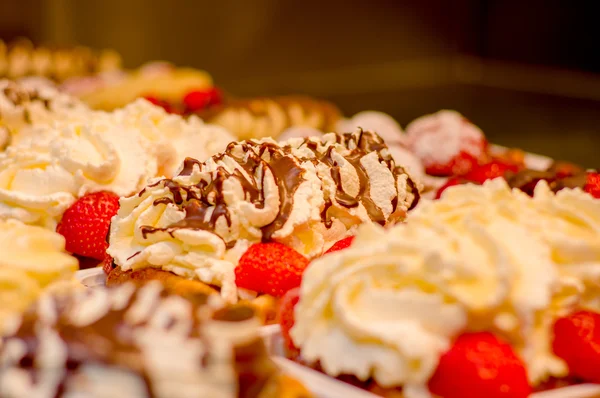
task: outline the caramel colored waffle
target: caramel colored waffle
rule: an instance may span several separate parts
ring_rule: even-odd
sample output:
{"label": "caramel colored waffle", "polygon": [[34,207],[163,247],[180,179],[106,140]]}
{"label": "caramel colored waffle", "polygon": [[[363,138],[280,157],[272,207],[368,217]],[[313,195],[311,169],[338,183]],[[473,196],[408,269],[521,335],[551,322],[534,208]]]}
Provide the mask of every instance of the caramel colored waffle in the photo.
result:
{"label": "caramel colored waffle", "polygon": [[260,97],[248,99],[234,99],[226,101],[223,105],[210,108],[197,114],[205,121],[223,126],[240,139],[271,137],[276,138],[285,130],[290,127],[297,126],[309,127],[326,132],[334,131],[336,123],[342,117],[339,109],[334,105],[326,101],[300,96],[283,96],[281,97]]}
{"label": "caramel colored waffle", "polygon": [[[218,288],[206,284],[197,280],[189,280],[174,274],[170,272],[154,268],[145,268],[134,270],[122,271],[118,265],[109,274],[106,281],[107,286],[115,286],[123,284],[127,282],[132,282],[138,286],[142,286],[148,282],[154,280],[160,281],[168,292],[182,296],[192,296],[198,294],[219,294]],[[276,315],[279,302],[277,298],[267,295],[261,295],[253,299],[241,300],[240,303],[248,304],[254,308],[258,317],[261,319],[264,324],[273,324],[276,320]]]}
{"label": "caramel colored waffle", "polygon": [[20,39],[8,44],[0,40],[0,77],[13,79],[31,76],[43,77],[60,82],[68,78],[93,75],[99,73],[117,70],[121,68],[121,56],[112,50],[96,51],[86,47],[56,48],[37,46],[27,39]]}

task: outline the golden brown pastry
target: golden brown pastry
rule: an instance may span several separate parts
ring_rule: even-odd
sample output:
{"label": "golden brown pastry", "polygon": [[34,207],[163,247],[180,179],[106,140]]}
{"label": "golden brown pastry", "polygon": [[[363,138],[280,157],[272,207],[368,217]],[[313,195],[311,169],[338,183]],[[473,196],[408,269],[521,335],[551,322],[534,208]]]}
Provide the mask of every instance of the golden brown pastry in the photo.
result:
{"label": "golden brown pastry", "polygon": [[95,397],[217,398],[250,397],[273,398],[281,397],[298,398],[311,396],[301,384],[283,375],[269,357],[259,332],[260,323],[250,307],[241,305],[225,306],[218,296],[196,294],[185,298],[168,294],[160,283],[150,283],[140,289],[129,283],[116,288],[99,288],[82,290],[68,296],[44,296],[0,342],[0,396],[7,398],[34,397]]}
{"label": "golden brown pastry", "polygon": [[117,70],[121,68],[121,56],[112,50],[96,51],[86,47],[56,48],[36,46],[28,39],[19,39],[7,44],[0,39],[0,77],[13,79],[31,76],[43,77],[59,82],[71,77],[86,76]]}
{"label": "golden brown pastry", "polygon": [[312,128],[326,132],[334,131],[336,124],[341,118],[341,113],[336,106],[326,101],[302,96],[283,96],[279,97],[259,97],[247,99],[236,99],[226,100],[224,104],[201,111],[197,114],[205,121],[223,126],[240,139],[271,137],[276,138],[287,128],[299,126]]}

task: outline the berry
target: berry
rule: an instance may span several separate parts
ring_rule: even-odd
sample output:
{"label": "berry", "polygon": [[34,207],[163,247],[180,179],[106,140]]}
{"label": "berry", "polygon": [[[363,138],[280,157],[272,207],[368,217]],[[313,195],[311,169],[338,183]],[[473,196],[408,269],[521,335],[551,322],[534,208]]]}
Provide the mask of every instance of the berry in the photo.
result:
{"label": "berry", "polygon": [[442,194],[447,188],[458,185],[462,185],[462,184],[466,183],[466,181],[462,179],[457,177],[455,177],[448,179],[448,180],[444,185],[440,187],[436,193],[435,199],[440,199]]}
{"label": "berry", "polygon": [[183,97],[183,102],[187,110],[191,112],[202,110],[208,107],[220,104],[222,100],[220,90],[214,87],[206,90],[197,90],[189,92]]}
{"label": "berry", "polygon": [[303,271],[309,263],[307,259],[295,250],[277,242],[269,243],[258,243],[251,246],[241,257],[238,265],[235,270],[236,280],[237,286],[243,288],[255,291],[261,293],[269,294],[276,297],[281,297],[290,289],[300,286]]}
{"label": "berry", "polygon": [[434,394],[446,398],[523,398],[528,397],[532,390],[528,382],[525,367],[510,345],[488,332],[462,334],[454,343],[450,350],[443,355],[433,376],[429,382],[429,389]]}
{"label": "berry", "polygon": [[569,367],[571,375],[581,378],[586,381],[596,383],[600,383],[600,314],[595,313],[588,311],[580,311],[557,320],[554,325],[554,331],[553,350],[556,355],[564,360]]}
{"label": "berry", "polygon": [[354,236],[350,236],[343,239],[337,242],[328,250],[324,253],[326,254],[337,251],[345,249],[351,246],[352,243],[354,239]]}
{"label": "berry", "polygon": [[119,208],[119,197],[113,193],[107,192],[97,192],[86,195],[80,198],[69,208],[65,212],[61,221],[57,227],[57,232],[64,236],[66,241],[66,250],[74,254],[99,260],[104,260],[108,245],[106,238],[109,228],[111,218],[116,214]]}
{"label": "berry", "polygon": [[431,164],[426,167],[426,173],[435,176],[461,176],[470,172],[478,163],[478,159],[467,152],[461,152],[455,156],[446,164]]}
{"label": "berry", "polygon": [[465,179],[475,183],[482,184],[487,180],[505,176],[507,172],[518,172],[519,168],[517,165],[511,164],[497,160],[494,160],[486,164],[473,168],[471,171],[464,175]]}
{"label": "berry", "polygon": [[161,107],[167,112],[169,113],[173,113],[173,110],[171,106],[168,102],[161,99],[155,96],[149,95],[142,97],[153,104],[153,105]]}
{"label": "berry", "polygon": [[101,262],[101,266],[106,275],[110,274],[110,273],[113,269],[113,258],[107,253],[105,253],[105,256],[102,263]]}
{"label": "berry", "polygon": [[289,333],[294,324],[294,309],[299,300],[300,288],[294,288],[285,293],[285,294],[281,300],[279,308],[278,317],[281,328],[281,331],[284,342],[284,346],[289,356],[294,357],[299,356],[299,351],[293,342]]}
{"label": "berry", "polygon": [[583,172],[584,170],[580,167],[572,163],[559,161],[553,163],[551,167],[547,170],[554,173],[557,179],[574,176]]}
{"label": "berry", "polygon": [[584,191],[592,195],[595,199],[600,199],[600,174],[598,173],[591,172],[587,174],[587,179],[586,183],[584,187]]}

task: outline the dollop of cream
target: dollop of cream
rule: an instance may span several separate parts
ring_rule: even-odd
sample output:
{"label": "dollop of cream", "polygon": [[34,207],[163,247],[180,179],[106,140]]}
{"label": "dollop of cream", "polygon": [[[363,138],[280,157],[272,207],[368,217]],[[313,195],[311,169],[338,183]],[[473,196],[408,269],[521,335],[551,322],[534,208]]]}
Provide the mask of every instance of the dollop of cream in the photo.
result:
{"label": "dollop of cream", "polygon": [[481,130],[458,112],[451,110],[442,110],[433,114],[421,116],[407,125],[406,130],[406,145],[423,163],[425,167],[446,164],[462,152],[466,153],[476,158],[480,158],[484,154],[485,144],[485,136]]}
{"label": "dollop of cream", "polygon": [[372,376],[381,386],[404,386],[404,392],[408,398],[429,396],[426,386],[442,355],[457,335],[467,331],[491,330],[510,341],[525,362],[530,380],[534,385],[552,376],[561,377],[568,373],[565,364],[551,353],[551,328],[555,319],[578,306],[600,309],[596,296],[600,266],[600,201],[578,189],[561,191],[555,195],[544,182],[538,183],[533,199],[518,190],[512,191],[503,179],[495,179],[481,186],[467,185],[449,188],[438,201],[422,201],[406,223],[387,230],[371,225],[362,226],[351,248],[316,259],[304,273],[301,289],[301,297],[295,311],[296,321],[290,333],[304,360],[320,364],[329,375],[353,374],[363,381]]}
{"label": "dollop of cream", "polygon": [[[214,156],[203,163],[190,159],[186,160],[180,174],[172,179],[158,179],[152,182],[137,195],[121,199],[119,212],[111,224],[109,253],[123,270],[151,267],[157,267],[185,277],[221,287],[221,293],[227,300],[235,301],[237,297],[234,270],[241,256],[252,243],[268,240],[282,243],[311,258],[321,254],[339,240],[354,233],[359,224],[376,221],[386,224],[401,220],[416,199],[415,185],[401,168],[396,168],[380,138],[373,133],[360,131],[345,135],[328,134],[321,138],[295,139],[279,144],[270,139],[232,143],[224,153]],[[368,145],[367,140],[374,140],[372,145],[381,150],[365,150],[357,145]],[[335,180],[331,166],[338,170],[339,177]]]}
{"label": "dollop of cream", "polygon": [[58,234],[40,227],[29,226],[15,220],[0,221],[0,285],[0,335],[7,318],[23,311],[37,298],[42,291],[52,286],[69,283],[73,280],[74,273],[78,268],[78,263],[75,258],[66,253],[64,238]]}
{"label": "dollop of cream", "polygon": [[205,124],[197,118],[184,119],[177,115],[172,115],[144,100],[140,100],[113,112],[93,111],[81,103],[44,85],[0,81],[0,113],[4,129],[10,132],[10,145],[0,156],[0,219],[16,218],[26,223],[45,226],[53,230],[66,209],[78,198],[90,192],[110,191],[120,196],[128,196],[142,189],[151,178],[158,176],[172,176],[185,157],[190,155],[202,160],[224,149],[233,137],[221,127]]}

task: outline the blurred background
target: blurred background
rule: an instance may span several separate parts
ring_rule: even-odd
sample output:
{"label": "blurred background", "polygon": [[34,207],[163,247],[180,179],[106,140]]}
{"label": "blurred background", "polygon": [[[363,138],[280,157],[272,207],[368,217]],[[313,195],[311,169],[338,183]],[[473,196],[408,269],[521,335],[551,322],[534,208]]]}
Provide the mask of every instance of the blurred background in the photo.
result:
{"label": "blurred background", "polygon": [[113,48],[122,54],[125,66],[135,67],[151,60],[168,60],[178,65],[201,68],[210,72],[219,86],[232,93],[243,96],[297,93],[317,96],[333,101],[348,115],[367,109],[381,110],[392,115],[404,126],[415,117],[444,108],[456,109],[480,126],[493,142],[580,163],[589,167],[600,167],[600,56],[599,1],[480,0],[430,1],[371,0],[351,1],[222,0],[218,1],[192,0],[154,1],[134,0],[0,0],[0,38],[6,40],[26,35],[37,44],[73,45],[79,44],[97,48]]}

